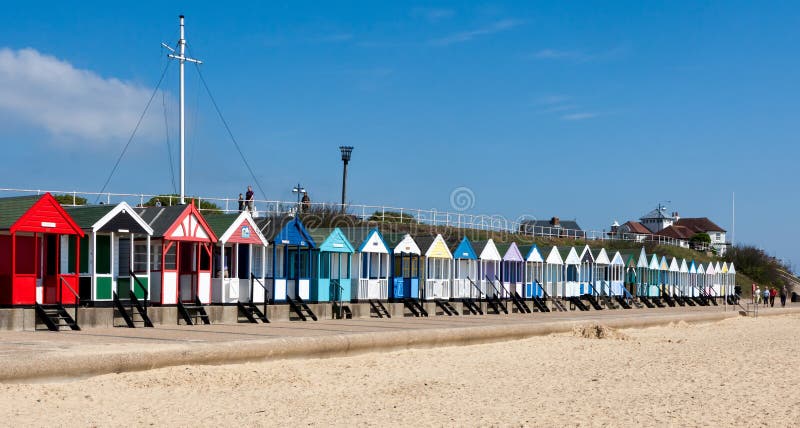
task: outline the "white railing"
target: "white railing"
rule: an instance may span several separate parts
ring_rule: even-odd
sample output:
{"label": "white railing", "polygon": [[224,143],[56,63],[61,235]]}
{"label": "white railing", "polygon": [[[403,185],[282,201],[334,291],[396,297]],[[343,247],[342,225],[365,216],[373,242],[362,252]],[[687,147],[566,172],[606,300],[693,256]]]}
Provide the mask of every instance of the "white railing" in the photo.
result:
{"label": "white railing", "polygon": [[[303,204],[291,201],[265,200],[253,200],[253,216],[260,217],[294,215],[300,210],[309,216],[318,216],[322,218],[326,216],[345,214],[336,219],[340,227],[351,225],[356,226],[358,222],[384,222],[408,224],[411,229],[415,225],[423,225],[449,228],[482,230],[536,237],[550,237],[571,238],[583,240],[609,240],[642,242],[642,235],[628,234],[615,234],[605,231],[568,229],[553,225],[547,226],[533,225],[529,223],[531,216],[521,216],[516,220],[509,220],[499,215],[488,215],[397,207],[381,205],[347,204],[318,202]],[[68,191],[47,189],[34,189],[0,188],[0,195],[14,196],[18,195],[50,193],[72,197],[72,205],[77,205],[84,197],[90,204],[99,203],[110,204],[124,201],[134,206],[143,206],[154,203],[156,198],[163,206],[177,205],[180,199],[176,196],[148,194]],[[221,211],[227,213],[239,212],[239,199],[233,198],[187,197],[187,200],[193,200],[202,211]],[[643,241],[688,248],[688,241],[655,235],[647,235]],[[213,204],[217,208],[212,208],[209,204]]]}
{"label": "white railing", "polygon": [[476,289],[475,291],[469,280],[465,279],[452,279],[452,290],[451,294],[452,298],[476,298],[475,294],[478,294]]}

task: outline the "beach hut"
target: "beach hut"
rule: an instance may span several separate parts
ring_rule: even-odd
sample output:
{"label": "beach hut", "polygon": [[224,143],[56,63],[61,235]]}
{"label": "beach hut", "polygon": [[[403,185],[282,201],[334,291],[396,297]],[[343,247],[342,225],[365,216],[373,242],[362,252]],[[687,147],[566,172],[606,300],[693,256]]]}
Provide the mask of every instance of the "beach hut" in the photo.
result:
{"label": "beach hut", "polygon": [[728,278],[729,280],[728,272],[729,268],[727,262],[723,262],[721,267],[720,282],[720,295],[727,297],[728,295]]}
{"label": "beach hut", "polygon": [[314,302],[350,302],[352,289],[351,273],[352,269],[352,256],[356,250],[340,228],[319,228],[309,230],[311,236],[314,241],[319,243],[312,253],[312,266],[309,301]]}
{"label": "beach hut", "polygon": [[137,208],[136,212],[153,230],[151,253],[152,260],[150,282],[150,297],[152,302],[164,305],[189,304],[199,303],[204,306],[211,302],[211,286],[213,245],[217,242],[217,238],[195,205],[191,204],[177,206]]}
{"label": "beach hut", "polygon": [[601,248],[598,252],[594,262],[595,268],[593,274],[593,281],[592,281],[594,293],[610,296],[614,295],[613,291],[610,284],[610,277],[611,271],[610,266],[611,262],[605,249]]}
{"label": "beach hut", "polygon": [[[81,301],[96,306],[110,305],[115,295],[120,299],[129,299],[131,291],[137,299],[149,298],[148,288],[150,272],[150,238],[154,231],[125,201],[115,205],[89,205],[64,208],[86,235],[81,239],[79,292]],[[76,247],[70,245],[69,258],[74,260]]]}
{"label": "beach hut", "polygon": [[623,290],[625,287],[625,282],[626,262],[621,252],[617,251],[611,259],[608,269],[608,279],[612,295],[617,296],[621,296],[625,294]]}
{"label": "beach hut", "polygon": [[718,297],[723,295],[722,286],[722,281],[723,277],[722,266],[718,260],[715,265],[715,273],[713,285],[713,292],[711,296]]}
{"label": "beach hut", "polygon": [[544,276],[545,265],[543,257],[537,246],[534,244],[530,246],[520,248],[520,251],[525,254],[525,298],[540,297],[544,297],[542,287],[545,283]]}
{"label": "beach hut", "polygon": [[596,279],[596,273],[595,271],[596,267],[595,258],[593,253],[588,245],[585,245],[579,256],[580,260],[580,265],[578,273],[579,291],[578,290],[579,295],[590,294],[597,294],[597,292],[594,288],[594,282]]}
{"label": "beach hut", "polygon": [[417,238],[416,241],[420,247],[424,251],[425,261],[425,276],[424,289],[422,298],[426,300],[444,299],[449,300],[451,288],[450,282],[452,278],[452,268],[453,256],[441,234],[434,236],[428,236]]}
{"label": "beach hut", "polygon": [[564,262],[564,297],[573,297],[581,295],[581,278],[580,273],[581,259],[574,247],[559,247],[559,251]]}
{"label": "beach hut", "polygon": [[659,279],[658,283],[660,295],[670,295],[669,290],[670,279],[669,278],[669,263],[666,256],[662,256],[659,263]]}
{"label": "beach hut", "polygon": [[705,283],[702,289],[705,294],[709,296],[713,296],[717,294],[716,285],[717,271],[715,266],[713,262],[709,262],[706,266],[705,271]]}
{"label": "beach hut", "polygon": [[691,260],[689,264],[688,279],[687,287],[685,296],[693,297],[697,296],[696,291],[699,281],[698,278],[698,273],[697,266],[694,260]]}
{"label": "beach hut", "polygon": [[478,283],[482,293],[488,297],[497,295],[500,298],[506,297],[498,282],[500,271],[500,266],[502,258],[493,240],[489,239],[485,241],[474,242],[473,247],[478,256],[479,266],[478,275],[479,279]]}
{"label": "beach hut", "polygon": [[258,224],[263,234],[267,238],[271,251],[267,253],[266,274],[267,291],[271,291],[270,302],[285,302],[288,297],[307,300],[311,297],[310,288],[312,272],[312,250],[316,248],[316,243],[300,220],[295,217],[286,217],[279,220],[265,218],[260,220]]}
{"label": "beach hut", "polygon": [[669,276],[668,291],[671,296],[679,295],[677,291],[679,286],[680,280],[680,266],[676,258],[673,256],[669,265]]}
{"label": "beach hut", "polygon": [[690,271],[686,259],[682,259],[680,265],[679,271],[678,294],[681,296],[686,296],[688,295],[687,291],[689,287]]}
{"label": "beach hut", "polygon": [[265,274],[266,270],[266,258],[268,247],[268,241],[262,233],[249,211],[246,210],[238,214],[214,214],[206,216],[206,220],[212,230],[219,238],[213,252],[212,269],[212,303],[221,304],[254,303],[263,303],[268,296]]}
{"label": "beach hut", "polygon": [[648,285],[649,275],[649,265],[645,251],[644,247],[642,247],[639,256],[637,260],[636,269],[636,275],[637,295],[644,296],[648,296],[649,294]]}
{"label": "beach hut", "polygon": [[[85,234],[50,193],[39,196],[28,196],[0,198],[0,306],[31,306],[35,304],[74,304],[78,298],[80,261],[80,239]],[[69,254],[69,247],[74,248],[73,258],[66,258],[62,256]]]}
{"label": "beach hut", "polygon": [[645,295],[651,297],[658,297],[660,294],[659,286],[660,272],[660,265],[658,257],[656,254],[652,254],[648,266],[648,271]]}
{"label": "beach hut", "polygon": [[736,272],[735,267],[733,262],[729,266],[728,272],[729,280],[728,285],[729,283],[729,295],[736,297]]}
{"label": "beach hut", "polygon": [[464,236],[452,252],[454,269],[453,270],[452,293],[451,297],[454,299],[477,299],[483,297],[473,284],[477,285],[478,275],[478,257],[468,238]]}
{"label": "beach hut", "polygon": [[702,264],[698,264],[697,273],[697,282],[696,287],[691,291],[693,292],[692,296],[697,297],[702,294],[701,290],[705,290],[706,284],[707,284],[706,267]]}
{"label": "beach hut", "polygon": [[415,299],[419,298],[419,287],[421,276],[421,251],[418,245],[411,235],[407,234],[391,234],[385,236],[386,243],[392,251],[392,258],[391,283],[389,296],[391,300]]}
{"label": "beach hut", "polygon": [[561,297],[565,297],[564,276],[564,262],[558,247],[553,246],[549,252],[547,258],[545,259],[544,274],[544,279],[543,283],[546,293],[548,293],[551,298]]}
{"label": "beach hut", "polygon": [[524,277],[525,260],[521,253],[519,248],[514,241],[509,244],[498,245],[498,251],[503,254],[501,265],[500,281],[504,289],[505,296],[515,293],[519,296],[523,296],[524,281]]}
{"label": "beach hut", "polygon": [[353,258],[353,267],[352,276],[354,280],[353,285],[352,297],[354,301],[367,301],[372,300],[387,301],[389,294],[390,262],[390,249],[379,230],[375,228],[370,228],[348,228],[345,232],[356,252]]}

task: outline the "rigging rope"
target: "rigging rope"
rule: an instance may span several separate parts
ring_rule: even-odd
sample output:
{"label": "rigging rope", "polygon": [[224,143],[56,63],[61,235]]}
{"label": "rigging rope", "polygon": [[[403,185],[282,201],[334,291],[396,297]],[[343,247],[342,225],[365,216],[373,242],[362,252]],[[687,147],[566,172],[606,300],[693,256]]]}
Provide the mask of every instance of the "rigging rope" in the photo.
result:
{"label": "rigging rope", "polygon": [[134,138],[138,129],[140,126],[145,115],[158,91],[160,86],[163,81],[171,62],[167,62],[155,88],[154,89],[142,113],[139,118],[135,127],[131,135],[116,162],[98,195],[95,203],[99,202],[101,196],[117,169],[121,161]]}
{"label": "rigging rope", "polygon": [[177,188],[175,178],[174,165],[170,140],[169,136],[168,117],[166,104],[165,99],[165,91],[162,91],[162,104],[164,115],[166,140],[167,146],[168,158],[171,176],[171,180],[173,191],[173,193],[177,193]]}
{"label": "rigging rope", "polygon": [[201,81],[206,91],[230,138],[248,170],[257,187],[263,196],[266,197],[266,194],[254,173],[242,151],[220,109],[215,99],[210,90],[198,64],[194,63]]}

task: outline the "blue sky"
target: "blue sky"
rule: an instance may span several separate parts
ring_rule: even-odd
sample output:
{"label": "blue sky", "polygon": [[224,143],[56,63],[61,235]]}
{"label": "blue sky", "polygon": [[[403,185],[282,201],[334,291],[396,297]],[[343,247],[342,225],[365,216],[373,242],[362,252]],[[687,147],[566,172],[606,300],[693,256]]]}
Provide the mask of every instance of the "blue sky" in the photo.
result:
{"label": "blue sky", "polygon": [[[191,54],[204,60],[203,74],[253,168],[268,199],[292,199],[291,186],[300,180],[315,201],[339,199],[341,166],[337,146],[354,145],[348,192],[350,202],[448,210],[453,189],[465,186],[475,193],[474,213],[574,218],[585,228],[598,229],[644,214],[662,200],[685,216],[707,216],[731,231],[731,193],[736,192],[736,241],[756,244],[785,259],[797,258],[798,233],[792,219],[800,207],[794,164],[798,158],[798,110],[800,5],[795,2],[436,2],[311,2],[291,1],[226,8],[140,2],[116,9],[108,2],[17,4],[0,14],[0,131],[6,157],[0,186],[99,191],[166,64],[160,42],[176,43],[178,14],[185,13]],[[188,193],[233,197],[252,181],[191,67],[187,67]],[[108,189],[117,192],[157,193],[173,189],[166,138],[176,153],[177,68],[173,65]]]}

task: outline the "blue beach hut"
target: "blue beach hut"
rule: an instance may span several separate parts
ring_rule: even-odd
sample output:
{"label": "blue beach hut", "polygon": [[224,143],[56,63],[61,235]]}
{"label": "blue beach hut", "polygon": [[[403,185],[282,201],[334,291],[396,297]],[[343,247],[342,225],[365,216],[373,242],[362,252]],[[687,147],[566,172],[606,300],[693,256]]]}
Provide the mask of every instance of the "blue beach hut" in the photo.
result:
{"label": "blue beach hut", "polygon": [[477,285],[478,273],[478,258],[468,238],[464,236],[457,246],[452,251],[454,260],[453,287],[452,299],[475,299],[483,297],[473,284]]}
{"label": "blue beach hut", "polygon": [[421,265],[421,252],[415,240],[408,234],[388,234],[383,237],[392,252],[391,275],[389,294],[390,301],[399,301],[410,298],[415,299],[419,298],[420,269]]}
{"label": "blue beach hut", "polygon": [[261,219],[258,223],[263,235],[268,239],[271,250],[266,263],[266,275],[267,289],[272,292],[270,299],[271,303],[286,301],[287,297],[309,299],[311,295],[310,290],[312,259],[312,251],[317,245],[299,218],[286,217],[282,219]]}
{"label": "blue beach hut", "polygon": [[312,278],[310,290],[310,301],[315,302],[349,302],[351,298],[351,266],[354,249],[352,245],[341,229],[337,228],[330,229],[326,228],[320,228],[309,231],[311,236],[316,242],[322,242],[313,251],[313,261]]}
{"label": "blue beach hut", "polygon": [[544,281],[544,259],[536,244],[526,247],[521,247],[520,251],[525,254],[524,294],[526,298],[539,297],[543,297],[543,292],[542,288]]}

